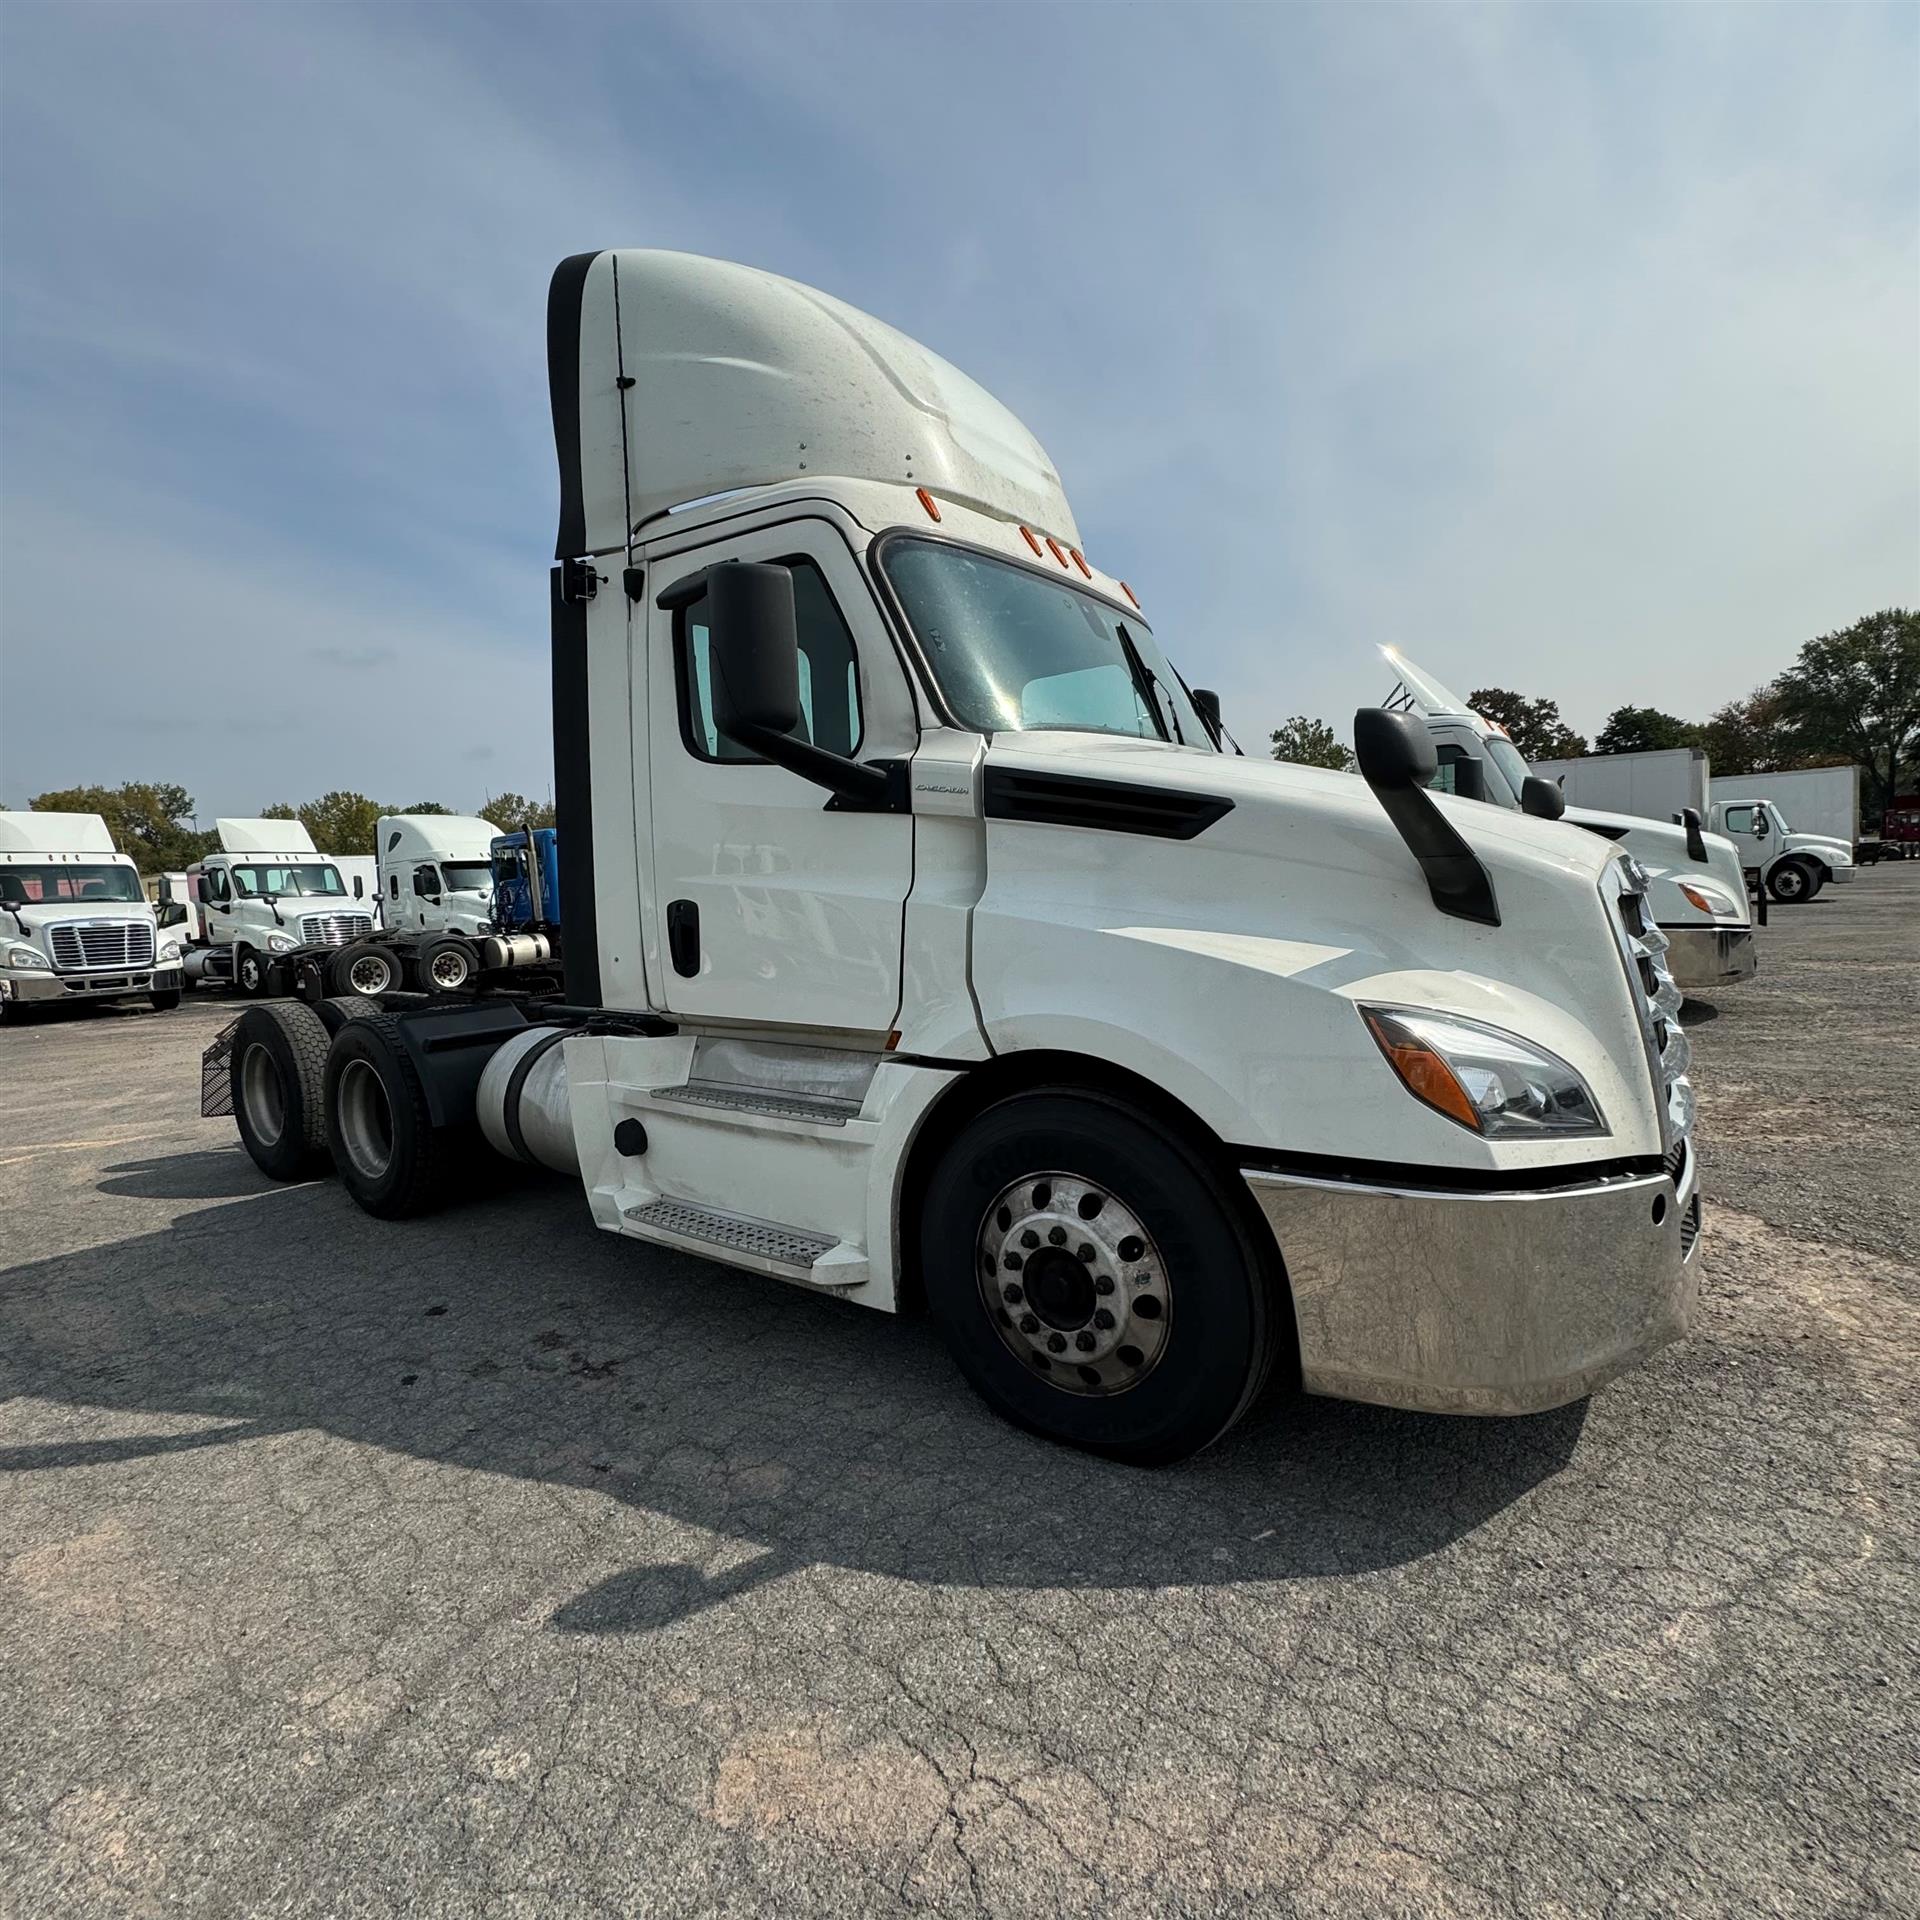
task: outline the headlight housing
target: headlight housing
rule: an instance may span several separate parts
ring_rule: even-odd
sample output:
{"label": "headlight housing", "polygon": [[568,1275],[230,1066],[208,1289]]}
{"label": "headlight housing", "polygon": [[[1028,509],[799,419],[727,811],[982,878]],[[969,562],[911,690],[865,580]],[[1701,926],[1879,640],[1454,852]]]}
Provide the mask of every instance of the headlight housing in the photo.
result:
{"label": "headlight housing", "polygon": [[51,963],[45,955],[35,948],[25,945],[10,945],[5,948],[5,962],[9,968],[21,971],[39,970],[52,971]]}
{"label": "headlight housing", "polygon": [[156,964],[166,965],[178,962],[181,957],[181,947],[178,939],[168,939],[160,942],[157,950]]}
{"label": "headlight housing", "polygon": [[1455,1122],[1482,1137],[1511,1140],[1603,1136],[1610,1130],[1587,1084],[1573,1067],[1549,1052],[1500,1029],[1456,1015],[1407,1008],[1362,1006],[1359,1010],[1382,1053],[1409,1093]]}
{"label": "headlight housing", "polygon": [[299,944],[297,940],[285,933],[269,933],[266,938],[265,944],[267,951],[278,954],[290,952]]}
{"label": "headlight housing", "polygon": [[1744,918],[1744,907],[1717,888],[1694,882],[1676,881],[1679,891],[1696,910],[1716,919],[1737,920]]}

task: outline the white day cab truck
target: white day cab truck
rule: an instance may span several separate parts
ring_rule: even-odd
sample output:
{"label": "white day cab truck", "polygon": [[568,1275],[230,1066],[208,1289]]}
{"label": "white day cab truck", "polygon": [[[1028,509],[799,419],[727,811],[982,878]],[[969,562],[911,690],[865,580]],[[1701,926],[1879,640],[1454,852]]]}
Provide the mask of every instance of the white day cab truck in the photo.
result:
{"label": "white day cab truck", "polygon": [[1763,789],[1788,776],[1765,775],[1712,778],[1708,756],[1699,748],[1680,748],[1542,762],[1534,771],[1560,785],[1571,806],[1612,809],[1623,815],[1665,821],[1682,819],[1688,809],[1695,811],[1708,829],[1736,845],[1743,871],[1754,887],[1784,905],[1809,900],[1830,882],[1850,883],[1856,871],[1853,836],[1791,831],[1780,806],[1764,802]]}
{"label": "white day cab truck", "polygon": [[383,1219],[421,1213],[473,1178],[488,1149],[578,1181],[596,1226],[888,1312],[924,1303],[967,1379],[1000,1413],[1043,1435],[1140,1463],[1179,1459],[1229,1428],[1274,1373],[1309,1391],[1413,1408],[1511,1415],[1573,1401],[1683,1333],[1694,1309],[1700,1212],[1687,1041],[1640,868],[1600,836],[1428,792],[1436,757],[1423,727],[1375,709],[1355,718],[1365,780],[1222,752],[1210,696],[1190,694],[1127,587],[1087,558],[1059,480],[1034,437],[977,385],[900,333],[809,287],[723,262],[642,250],[577,256],[558,268],[549,297],[549,368],[562,500],[552,592],[554,742],[566,926],[566,1001],[252,1007],[207,1050],[202,1093],[273,1176],[305,1178],[330,1157],[354,1201]]}
{"label": "white day cab truck", "polygon": [[49,1007],[93,1001],[144,1002],[161,1011],[177,1007],[182,995],[182,936],[172,923],[160,928],[133,859],[115,850],[109,827],[99,815],[28,811],[0,813],[0,1015],[13,1020]]}
{"label": "white day cab truck", "polygon": [[1441,790],[1548,819],[1560,819],[1615,842],[1645,870],[1654,922],[1668,942],[1666,962],[1682,989],[1700,992],[1736,985],[1756,972],[1757,956],[1747,886],[1738,852],[1729,838],[1705,832],[1700,811],[1684,808],[1671,824],[1624,813],[1568,806],[1561,787],[1533,771],[1505,729],[1481,714],[1390,645],[1381,649],[1398,676],[1386,706],[1419,716],[1433,740],[1438,762],[1435,785]]}

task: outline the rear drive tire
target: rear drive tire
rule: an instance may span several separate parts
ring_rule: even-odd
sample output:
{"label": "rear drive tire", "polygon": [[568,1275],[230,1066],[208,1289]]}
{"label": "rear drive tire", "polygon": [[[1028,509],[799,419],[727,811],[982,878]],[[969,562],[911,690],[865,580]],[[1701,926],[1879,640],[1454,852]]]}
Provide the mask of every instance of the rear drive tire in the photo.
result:
{"label": "rear drive tire", "polygon": [[330,1038],[338,1033],[349,1021],[377,1017],[383,1010],[378,1004],[357,996],[323,998],[315,1004],[315,1011],[325,1027]]}
{"label": "rear drive tire", "polygon": [[1799,904],[1811,899],[1818,890],[1818,882],[1811,868],[1801,860],[1788,860],[1777,864],[1767,876],[1767,887],[1772,898],[1780,904]]}
{"label": "rear drive tire", "polygon": [[327,966],[327,984],[330,996],[372,999],[401,987],[401,968],[398,959],[391,951],[373,942],[364,940],[351,943],[332,955]]}
{"label": "rear drive tire", "polygon": [[470,985],[479,968],[471,942],[455,937],[447,936],[429,941],[420,951],[417,963],[420,988],[428,992],[461,992]]}
{"label": "rear drive tire", "polygon": [[323,1118],[323,1090],[329,1035],[316,1013],[302,1003],[284,1001],[248,1008],[237,1023],[229,1064],[232,1105],[241,1141],[257,1166],[272,1179],[287,1181],[309,1179],[326,1171],[327,1146]]}
{"label": "rear drive tire", "polygon": [[398,1021],[388,1014],[347,1019],[334,1038],[325,1066],[326,1135],[341,1180],[361,1209],[381,1219],[402,1219],[426,1214],[445,1202],[457,1164],[472,1148],[466,1130],[439,1130],[433,1127],[422,1081],[401,1039]]}
{"label": "rear drive tire", "polygon": [[920,1259],[930,1310],[956,1363],[982,1397],[1007,1419],[1047,1438],[1139,1465],[1171,1464],[1208,1446],[1239,1419],[1267,1381],[1291,1321],[1263,1256],[1215,1169],[1177,1134],[1104,1093],[1060,1090],[1015,1095],[980,1114],[949,1144],[932,1176],[922,1213]]}

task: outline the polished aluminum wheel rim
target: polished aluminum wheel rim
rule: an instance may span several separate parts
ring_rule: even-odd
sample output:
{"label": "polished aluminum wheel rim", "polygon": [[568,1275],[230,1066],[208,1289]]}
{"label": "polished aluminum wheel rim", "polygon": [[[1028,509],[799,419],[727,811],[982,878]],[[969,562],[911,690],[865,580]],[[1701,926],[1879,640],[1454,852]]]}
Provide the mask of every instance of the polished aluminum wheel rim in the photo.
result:
{"label": "polished aluminum wheel rim", "polygon": [[465,955],[451,951],[442,951],[434,956],[429,966],[429,977],[435,986],[446,989],[457,988],[465,984],[471,969]]}
{"label": "polished aluminum wheel rim", "polygon": [[270,1146],[278,1142],[285,1125],[284,1101],[278,1068],[265,1047],[255,1043],[248,1048],[241,1061],[242,1095],[253,1131],[262,1144]]}
{"label": "polished aluminum wheel rim", "polygon": [[1009,1184],[986,1209],[977,1236],[975,1267],[982,1303],[1003,1344],[1031,1371],[1065,1393],[1111,1396],[1139,1384],[1159,1361],[1169,1338],[1173,1305],[1166,1267],[1150,1234],[1138,1216],[1107,1188],[1079,1176],[1043,1170]]}
{"label": "polished aluminum wheel rim", "polygon": [[364,996],[373,996],[387,989],[391,981],[391,968],[381,956],[366,953],[355,960],[348,970],[348,982],[354,992]]}
{"label": "polished aluminum wheel rim", "polygon": [[368,1180],[379,1180],[387,1171],[393,1159],[393,1123],[387,1095],[376,1071],[363,1060],[355,1059],[345,1063],[336,1088],[336,1109],[341,1140],[356,1171]]}

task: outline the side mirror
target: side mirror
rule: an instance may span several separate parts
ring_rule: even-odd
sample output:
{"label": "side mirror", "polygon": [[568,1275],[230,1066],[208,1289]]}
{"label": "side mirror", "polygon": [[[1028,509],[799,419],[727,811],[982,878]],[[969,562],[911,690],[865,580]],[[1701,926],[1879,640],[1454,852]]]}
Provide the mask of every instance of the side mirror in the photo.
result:
{"label": "side mirror", "polygon": [[1522,809],[1529,816],[1550,820],[1560,819],[1565,811],[1565,798],[1563,790],[1554,782],[1542,776],[1530,775],[1522,783]]}
{"label": "side mirror", "polygon": [[712,707],[717,730],[742,744],[760,747],[759,732],[787,734],[799,721],[797,622],[791,570],[781,565],[730,561],[713,567],[707,575],[709,649]]}
{"label": "side mirror", "polygon": [[1456,797],[1479,801],[1486,801],[1486,784],[1484,767],[1480,761],[1468,758],[1455,762],[1453,791]]}
{"label": "side mirror", "polygon": [[1697,809],[1686,807],[1677,818],[1679,824],[1683,825],[1689,857],[1697,865],[1704,865],[1708,857],[1702,832],[1702,816]]}
{"label": "side mirror", "polygon": [[1202,688],[1189,689],[1192,704],[1218,746],[1223,738],[1223,722],[1219,694],[1214,690]]}
{"label": "side mirror", "polygon": [[161,930],[185,924],[188,918],[187,909],[183,903],[170,901],[161,905],[157,911],[157,925]]}
{"label": "side mirror", "polygon": [[357,874],[353,878],[353,894],[356,899],[363,897],[363,877]]}
{"label": "side mirror", "polygon": [[1438,771],[1438,755],[1427,728],[1407,714],[1376,708],[1356,711],[1354,748],[1361,775],[1375,791],[1427,786]]}

